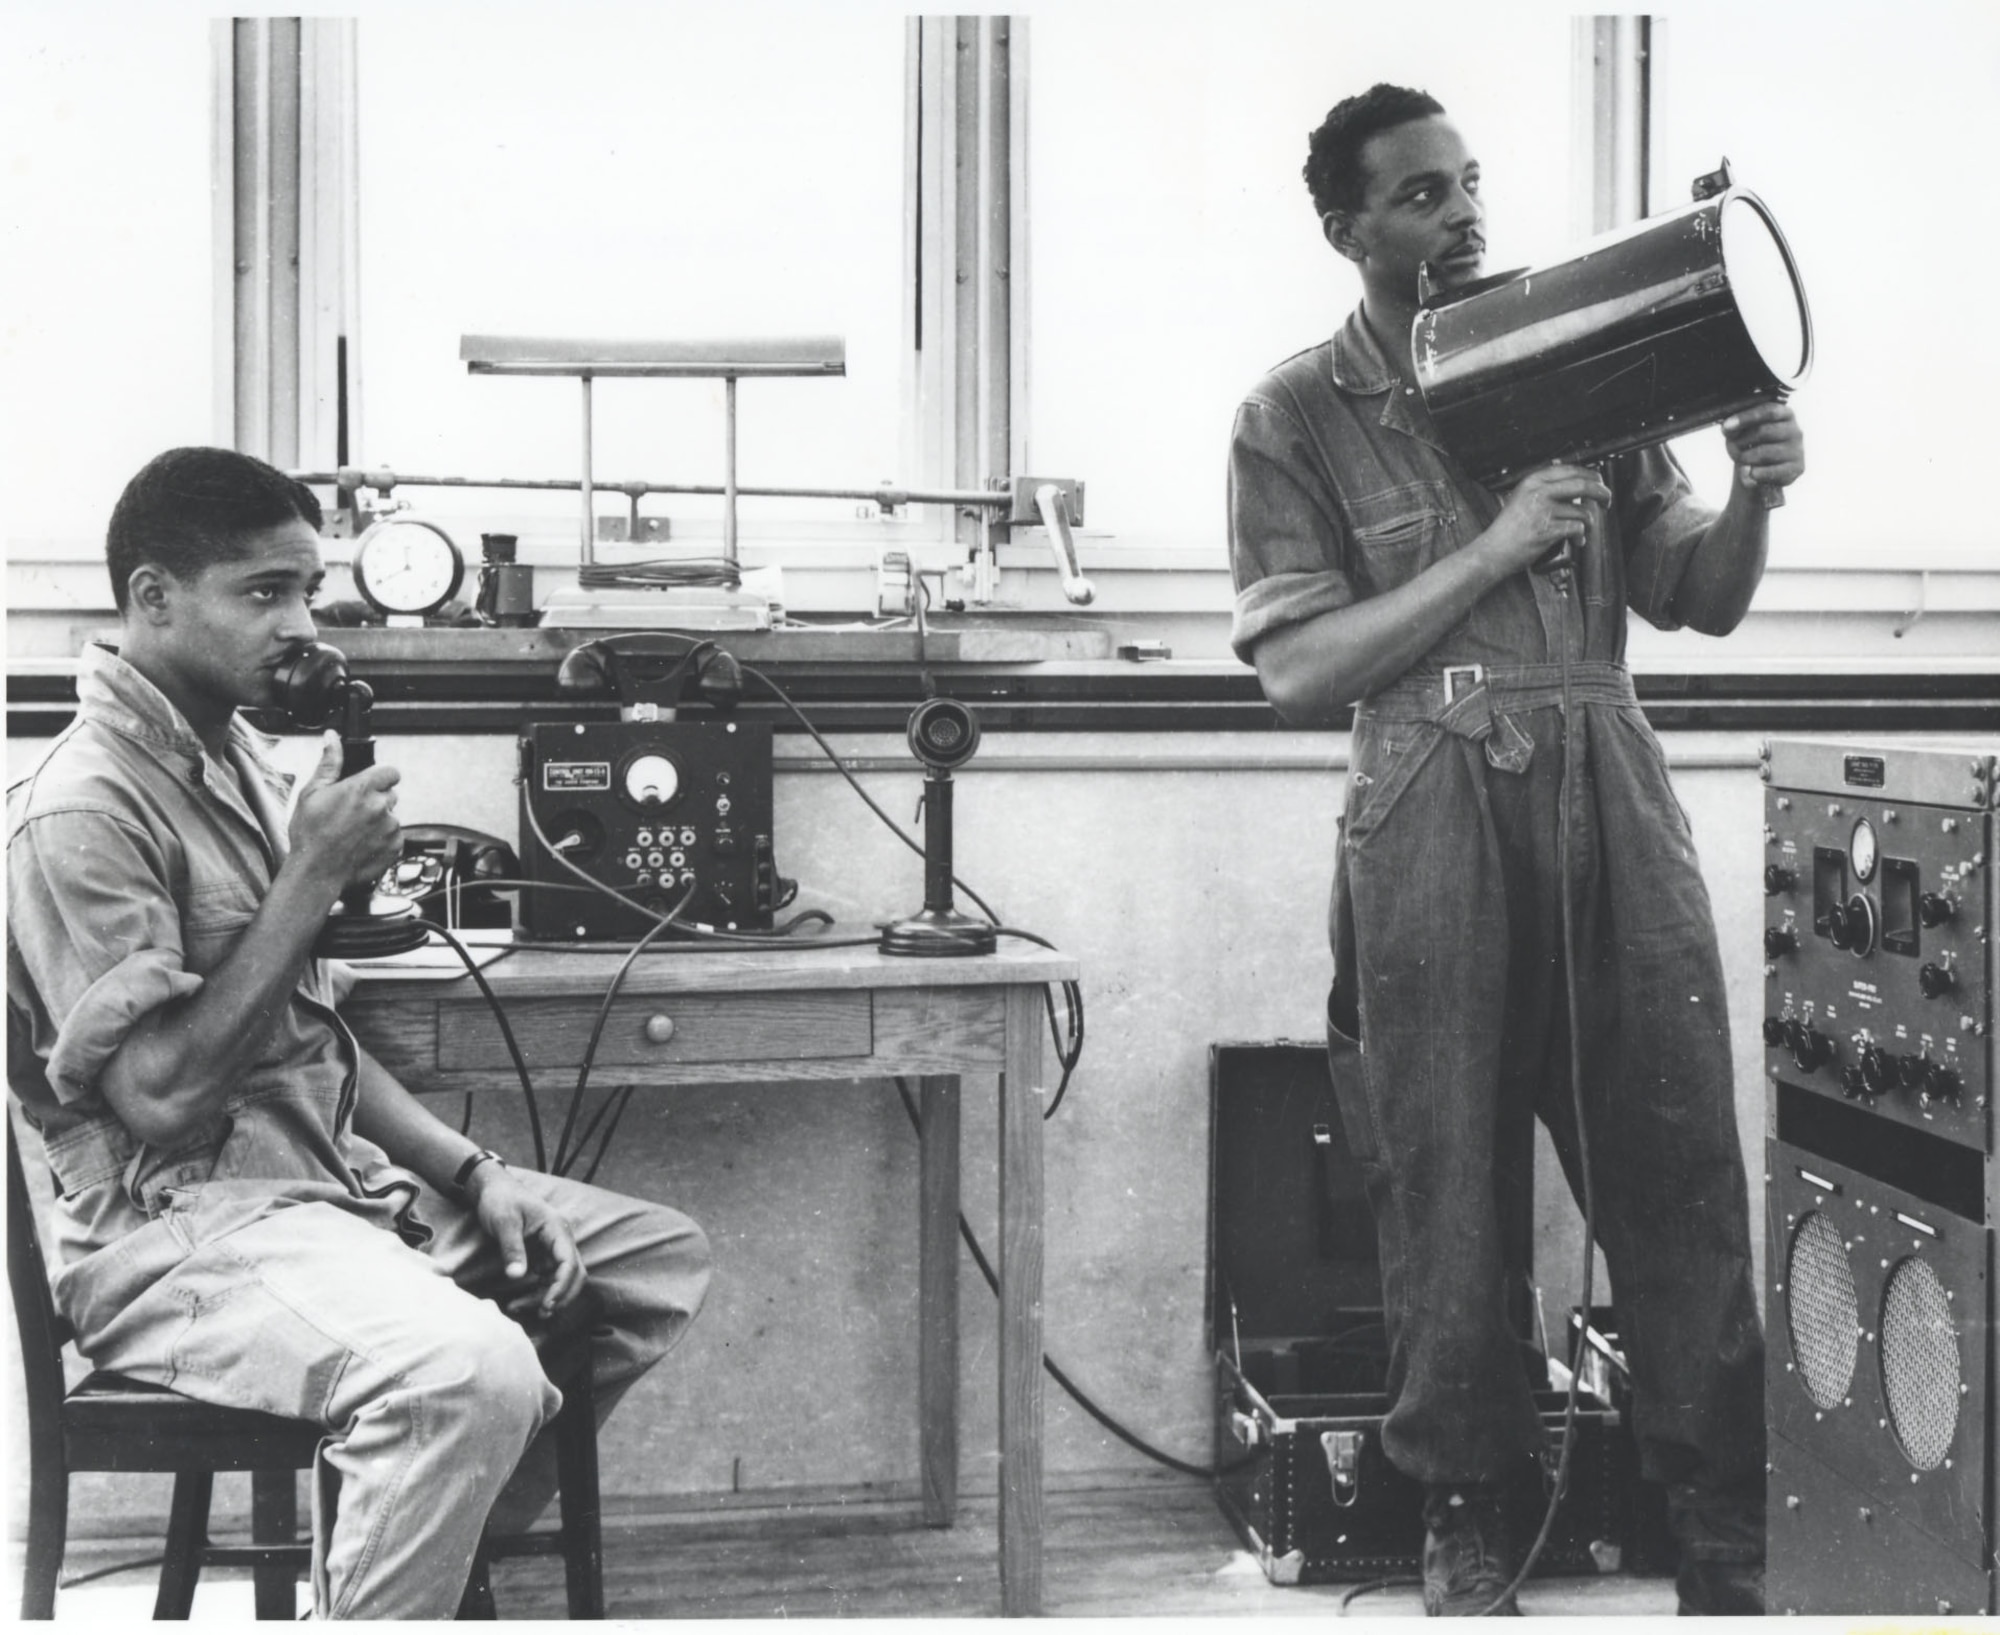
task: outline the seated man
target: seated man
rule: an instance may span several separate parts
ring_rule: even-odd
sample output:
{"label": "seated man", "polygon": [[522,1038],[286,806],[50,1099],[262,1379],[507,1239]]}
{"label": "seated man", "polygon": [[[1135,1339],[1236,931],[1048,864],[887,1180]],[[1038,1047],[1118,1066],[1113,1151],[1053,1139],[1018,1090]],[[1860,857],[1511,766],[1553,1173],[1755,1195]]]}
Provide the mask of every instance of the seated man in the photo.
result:
{"label": "seated man", "polygon": [[315,496],[268,465],[225,449],[181,448],[158,456],[130,482],[112,515],[106,552],[123,630],[119,649],[91,645],[79,665],[77,717],[7,799],[9,1084],[42,1136],[59,1201],[51,1244],[57,1303],[91,1363],[204,1400],[323,1424],[314,1489],[314,1610],[319,1617],[452,1617],[484,1522],[512,1476],[503,1510],[523,1524],[554,1492],[553,1451],[536,1437],[560,1405],[524,1326],[554,1319],[589,1284],[602,1303],[593,1370],[600,1414],[666,1352],[700,1307],[709,1277],[707,1239],[683,1214],[561,1179],[516,1171],[436,1119],[359,1046],[334,1009],[341,985],[310,947],[344,886],[372,878],[399,855],[393,768],[375,767],[341,781],[337,738],[296,794],[238,708],[276,705],[276,667],[316,636],[308,604],[322,578]]}

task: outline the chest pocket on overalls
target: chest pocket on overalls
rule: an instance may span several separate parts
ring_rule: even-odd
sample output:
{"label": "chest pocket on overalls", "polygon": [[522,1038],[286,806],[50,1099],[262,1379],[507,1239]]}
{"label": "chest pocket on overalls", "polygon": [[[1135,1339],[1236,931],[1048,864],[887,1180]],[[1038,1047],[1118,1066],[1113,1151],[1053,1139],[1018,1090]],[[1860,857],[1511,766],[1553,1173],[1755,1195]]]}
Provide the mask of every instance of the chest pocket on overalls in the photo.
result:
{"label": "chest pocket on overalls", "polygon": [[1408,581],[1448,553],[1457,525],[1457,502],[1442,483],[1419,481],[1386,489],[1349,503],[1347,516],[1353,556],[1350,570],[1360,596],[1379,595]]}

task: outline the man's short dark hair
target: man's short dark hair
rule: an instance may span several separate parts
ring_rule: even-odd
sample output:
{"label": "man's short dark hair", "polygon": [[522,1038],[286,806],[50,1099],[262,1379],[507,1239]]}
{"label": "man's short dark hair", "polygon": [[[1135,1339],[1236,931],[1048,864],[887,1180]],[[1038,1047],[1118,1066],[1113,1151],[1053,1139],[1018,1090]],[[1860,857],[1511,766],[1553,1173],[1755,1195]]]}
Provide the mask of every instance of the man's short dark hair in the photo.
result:
{"label": "man's short dark hair", "polygon": [[1346,99],[1334,106],[1311,136],[1309,156],[1302,173],[1321,219],[1332,210],[1355,211],[1364,203],[1367,178],[1360,153],[1366,142],[1376,134],[1403,124],[1444,113],[1443,105],[1423,91],[1379,82],[1364,93]]}
{"label": "man's short dark hair", "polygon": [[157,455],[130,480],[113,510],[107,534],[106,559],[118,612],[126,612],[130,576],[141,564],[156,564],[186,581],[217,562],[242,558],[247,537],[299,519],[318,530],[324,520],[320,503],[310,489],[260,459],[221,447],[181,447]]}

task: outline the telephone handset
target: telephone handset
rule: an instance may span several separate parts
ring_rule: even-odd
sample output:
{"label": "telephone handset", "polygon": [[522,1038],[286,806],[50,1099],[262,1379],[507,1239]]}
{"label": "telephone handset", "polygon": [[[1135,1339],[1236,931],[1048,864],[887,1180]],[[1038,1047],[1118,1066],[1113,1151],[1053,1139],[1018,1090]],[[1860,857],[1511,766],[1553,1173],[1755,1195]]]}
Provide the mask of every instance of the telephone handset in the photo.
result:
{"label": "telephone handset", "polygon": [[[313,729],[337,724],[342,750],[341,778],[347,778],[373,767],[375,761],[372,722],[373,691],[366,682],[352,675],[343,652],[324,643],[312,642],[293,653],[274,671],[275,688],[283,709],[296,725]],[[383,958],[409,951],[429,940],[417,905],[406,896],[383,895],[364,880],[346,887],[312,945],[316,957],[346,959]]]}
{"label": "telephone handset", "polygon": [[521,869],[514,850],[503,840],[478,830],[452,824],[418,824],[402,828],[402,858],[383,873],[375,888],[377,895],[416,901],[424,917],[452,929],[510,929],[514,920],[508,888],[492,886],[485,882],[521,879]]}

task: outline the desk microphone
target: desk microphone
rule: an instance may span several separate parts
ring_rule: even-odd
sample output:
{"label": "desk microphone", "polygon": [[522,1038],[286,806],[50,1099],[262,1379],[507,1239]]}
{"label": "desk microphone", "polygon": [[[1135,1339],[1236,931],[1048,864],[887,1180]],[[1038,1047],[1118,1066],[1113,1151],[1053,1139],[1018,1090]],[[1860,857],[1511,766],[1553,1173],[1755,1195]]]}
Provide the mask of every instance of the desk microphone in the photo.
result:
{"label": "desk microphone", "polygon": [[[350,675],[344,653],[328,644],[310,643],[278,667],[274,675],[283,709],[296,725],[312,729],[338,723],[342,746],[342,778],[349,777],[375,764],[374,740],[370,732],[373,694],[368,684]],[[428,935],[418,903],[410,898],[377,895],[373,880],[348,885],[313,944],[313,955],[321,958],[362,959],[388,957],[422,946]]]}
{"label": "desk microphone", "polygon": [[925,904],[918,914],[884,927],[880,947],[883,954],[920,957],[952,957],[992,953],[998,944],[992,925],[956,912],[952,888],[952,769],[967,762],[977,749],[980,734],[977,719],[968,706],[950,698],[936,697],[922,702],[910,716],[906,735],[912,752],[926,765],[924,797],[925,829]]}

